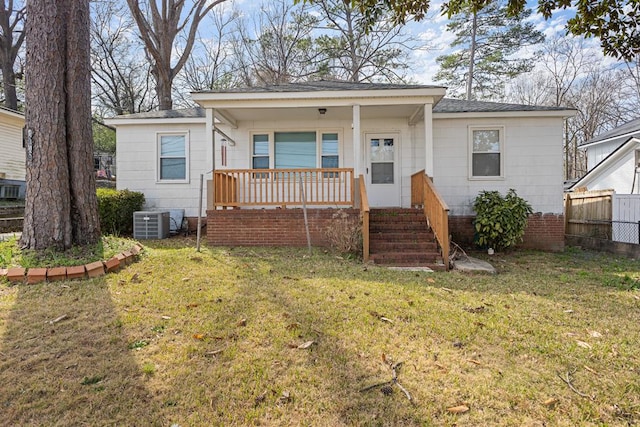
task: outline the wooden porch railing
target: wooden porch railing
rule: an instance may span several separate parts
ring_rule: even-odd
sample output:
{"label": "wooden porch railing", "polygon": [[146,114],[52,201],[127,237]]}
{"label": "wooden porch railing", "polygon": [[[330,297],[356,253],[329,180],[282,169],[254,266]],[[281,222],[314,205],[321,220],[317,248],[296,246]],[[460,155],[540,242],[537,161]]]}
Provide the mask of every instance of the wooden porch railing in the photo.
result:
{"label": "wooden porch railing", "polygon": [[369,261],[370,246],[369,233],[369,219],[370,209],[366,189],[365,180],[363,175],[359,175],[359,187],[360,213],[362,220],[363,251],[363,260],[365,263]]}
{"label": "wooden porch railing", "polygon": [[214,207],[273,206],[302,206],[301,180],[307,205],[344,206],[353,206],[354,200],[354,171],[350,168],[319,168],[317,169],[246,169],[218,170],[214,172],[214,183],[213,187],[215,192]]}
{"label": "wooden porch railing", "polygon": [[430,178],[426,174],[423,170],[412,175],[411,180],[411,206],[422,205],[427,222],[432,229],[441,248],[444,263],[447,270],[449,269],[449,258],[450,246],[448,220],[449,209],[447,205],[438,193]]}

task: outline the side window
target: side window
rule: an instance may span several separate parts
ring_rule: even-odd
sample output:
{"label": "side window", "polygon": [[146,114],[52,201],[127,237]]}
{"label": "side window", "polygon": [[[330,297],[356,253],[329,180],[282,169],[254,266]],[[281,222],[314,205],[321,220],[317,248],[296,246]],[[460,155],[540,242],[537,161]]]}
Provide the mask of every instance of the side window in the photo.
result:
{"label": "side window", "polygon": [[471,156],[470,175],[473,178],[498,178],[503,176],[503,166],[502,162],[503,146],[503,128],[470,128],[470,152]]}
{"label": "side window", "polygon": [[252,169],[269,169],[269,135],[265,134],[253,134],[252,161]]}
{"label": "side window", "polygon": [[159,181],[184,181],[188,180],[188,143],[186,134],[160,134],[158,137],[158,151],[159,155],[158,164],[158,177]]}

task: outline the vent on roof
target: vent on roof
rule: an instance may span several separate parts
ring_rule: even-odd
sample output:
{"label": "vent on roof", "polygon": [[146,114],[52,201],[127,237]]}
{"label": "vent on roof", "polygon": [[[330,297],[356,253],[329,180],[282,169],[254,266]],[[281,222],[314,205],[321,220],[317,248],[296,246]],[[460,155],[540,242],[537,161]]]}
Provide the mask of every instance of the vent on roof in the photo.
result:
{"label": "vent on roof", "polygon": [[169,212],[145,211],[134,212],[133,219],[134,239],[163,239],[169,237],[170,225],[170,216]]}

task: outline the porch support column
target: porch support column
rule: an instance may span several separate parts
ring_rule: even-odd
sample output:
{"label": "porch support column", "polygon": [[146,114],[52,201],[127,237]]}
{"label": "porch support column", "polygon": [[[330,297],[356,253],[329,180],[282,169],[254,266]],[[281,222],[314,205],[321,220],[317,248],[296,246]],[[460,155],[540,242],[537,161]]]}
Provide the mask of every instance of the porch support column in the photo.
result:
{"label": "porch support column", "polygon": [[207,130],[205,133],[207,147],[211,147],[211,188],[207,192],[207,209],[214,209],[215,191],[214,179],[215,175],[214,175],[216,167],[215,160],[215,123],[215,109],[211,108],[206,108],[206,121],[205,125]]}
{"label": "porch support column", "polygon": [[361,137],[360,114],[360,107],[359,103],[352,106],[352,120],[353,142],[353,153],[354,159],[353,161],[355,178],[358,178],[359,175],[363,173],[362,164],[362,144]]}
{"label": "porch support column", "polygon": [[424,107],[425,140],[425,171],[427,175],[433,179],[434,174],[433,143],[433,125],[432,108],[432,104],[425,104]]}

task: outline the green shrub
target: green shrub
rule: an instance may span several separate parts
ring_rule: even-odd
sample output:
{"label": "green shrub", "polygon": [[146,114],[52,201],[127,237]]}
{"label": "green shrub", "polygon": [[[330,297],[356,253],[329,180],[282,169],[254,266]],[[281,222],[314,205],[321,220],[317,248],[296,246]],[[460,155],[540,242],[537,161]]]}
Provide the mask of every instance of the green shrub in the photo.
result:
{"label": "green shrub", "polygon": [[477,217],[474,222],[475,232],[475,242],[478,246],[496,249],[504,249],[512,246],[521,241],[527,224],[528,215],[533,212],[527,201],[518,196],[514,190],[510,189],[504,198],[498,191],[482,191],[476,198],[473,205]]}
{"label": "green shrub", "polygon": [[117,190],[105,188],[99,188],[97,191],[99,212],[101,229],[103,234],[130,235],[133,233],[133,212],[142,210],[145,201],[143,193],[126,190]]}

